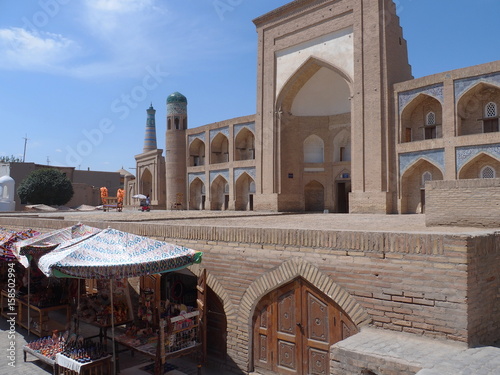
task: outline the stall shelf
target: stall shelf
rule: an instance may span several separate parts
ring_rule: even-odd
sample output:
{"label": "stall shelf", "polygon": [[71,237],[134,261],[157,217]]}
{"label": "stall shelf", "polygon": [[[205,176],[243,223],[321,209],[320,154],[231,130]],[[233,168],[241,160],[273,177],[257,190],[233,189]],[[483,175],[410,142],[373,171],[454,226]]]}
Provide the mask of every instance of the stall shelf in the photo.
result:
{"label": "stall shelf", "polygon": [[[21,298],[15,298],[15,303],[18,308],[17,309],[16,324],[27,329],[40,337],[48,335],[55,329],[60,330],[66,329],[66,326],[49,317],[49,312],[61,311],[66,315],[66,323],[70,322],[70,306],[67,304],[45,307],[40,307],[29,304]],[[6,318],[10,318],[7,311],[8,292],[2,290],[0,297],[1,315]],[[32,321],[32,323],[28,321],[28,315]],[[31,311],[28,313],[28,309]]]}

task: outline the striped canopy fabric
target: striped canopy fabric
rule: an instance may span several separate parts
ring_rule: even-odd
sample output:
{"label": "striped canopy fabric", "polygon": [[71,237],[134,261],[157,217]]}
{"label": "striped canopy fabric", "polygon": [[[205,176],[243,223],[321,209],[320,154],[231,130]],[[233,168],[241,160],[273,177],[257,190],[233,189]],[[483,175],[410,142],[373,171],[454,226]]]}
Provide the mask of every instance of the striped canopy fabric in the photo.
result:
{"label": "striped canopy fabric", "polygon": [[29,228],[28,230],[16,232],[17,231],[1,230],[0,233],[0,260],[10,262],[16,260],[15,249],[14,247],[17,242],[39,235],[40,233]]}
{"label": "striped canopy fabric", "polygon": [[75,225],[36,236],[36,237],[17,242],[14,244],[15,248],[13,250],[14,255],[16,256],[20,263],[27,267],[29,266],[28,257],[44,255],[57,247],[61,243],[86,236],[90,234],[98,233],[102,230],[79,223]]}
{"label": "striped canopy fabric", "polygon": [[75,243],[63,243],[51,252],[41,257],[38,263],[39,267],[47,276],[84,278],[89,279],[120,279],[167,272],[184,268],[195,263],[201,263],[202,253],[188,248],[109,228],[98,233],[88,235]]}

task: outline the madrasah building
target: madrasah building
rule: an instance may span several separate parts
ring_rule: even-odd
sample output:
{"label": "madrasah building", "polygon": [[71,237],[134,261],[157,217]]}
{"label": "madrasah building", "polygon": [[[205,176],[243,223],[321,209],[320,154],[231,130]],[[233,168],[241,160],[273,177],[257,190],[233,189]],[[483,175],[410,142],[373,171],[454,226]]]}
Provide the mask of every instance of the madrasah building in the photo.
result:
{"label": "madrasah building", "polygon": [[463,180],[496,179],[500,174],[500,134],[499,129],[500,83],[500,61],[414,79],[408,60],[407,47],[393,1],[343,0],[295,0],[255,19],[258,41],[257,114],[188,129],[188,98],[177,92],[167,97],[166,155],[157,147],[154,107],[148,109],[143,153],[136,155],[136,179],[127,183],[128,197],[138,193],[149,195],[157,208],[199,210],[320,211],[335,213],[422,213],[426,205],[426,183],[440,180],[457,183]]}

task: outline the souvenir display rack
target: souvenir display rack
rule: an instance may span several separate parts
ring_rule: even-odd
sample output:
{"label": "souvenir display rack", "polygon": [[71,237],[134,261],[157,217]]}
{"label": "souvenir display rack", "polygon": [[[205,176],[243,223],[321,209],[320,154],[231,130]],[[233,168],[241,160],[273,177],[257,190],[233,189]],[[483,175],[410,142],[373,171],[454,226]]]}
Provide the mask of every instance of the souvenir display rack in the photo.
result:
{"label": "souvenir display rack", "polygon": [[109,374],[110,362],[110,357],[105,351],[103,346],[68,331],[61,333],[54,331],[52,335],[35,340],[29,343],[23,347],[24,360],[26,363],[27,354],[30,354],[43,362],[53,367],[53,375],[63,374],[67,375],[80,374]]}
{"label": "souvenir display rack", "polygon": [[[17,310],[16,324],[27,329],[40,337],[47,335],[55,329],[60,330],[66,329],[66,325],[70,322],[71,313],[69,304],[63,304],[54,306],[40,307],[27,302],[22,298],[15,298],[15,302]],[[9,318],[7,308],[8,294],[6,291],[1,291],[0,298],[1,316]],[[60,311],[66,316],[66,323],[64,324],[59,323],[57,319],[49,319],[49,314],[56,311]],[[28,308],[29,310],[30,321],[28,323]]]}
{"label": "souvenir display rack", "polygon": [[[107,330],[112,327],[111,316],[111,302],[109,284],[109,280],[98,280],[96,285],[97,293],[87,294],[80,298],[77,319],[99,328],[99,337],[102,342],[107,342]],[[128,289],[128,280],[121,280],[116,282],[113,287],[113,325],[118,326],[127,324],[133,321],[133,314],[132,305]]]}

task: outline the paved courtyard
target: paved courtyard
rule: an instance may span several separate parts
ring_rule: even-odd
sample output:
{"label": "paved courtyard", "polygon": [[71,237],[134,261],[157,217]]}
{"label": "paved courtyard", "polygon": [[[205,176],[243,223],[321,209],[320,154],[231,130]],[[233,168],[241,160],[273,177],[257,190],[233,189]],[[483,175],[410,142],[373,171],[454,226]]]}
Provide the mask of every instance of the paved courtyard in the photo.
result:
{"label": "paved courtyard", "polygon": [[402,215],[350,214],[312,213],[305,214],[298,213],[255,212],[233,211],[188,211],[154,210],[150,212],[141,212],[135,207],[126,207],[123,212],[81,211],[65,211],[45,212],[41,211],[25,213],[0,214],[0,216],[26,217],[30,216],[51,219],[61,219],[77,221],[84,223],[94,221],[117,222],[148,222],[176,226],[200,226],[225,227],[303,229],[326,230],[402,232],[433,233],[472,233],[491,232],[491,229],[440,226],[436,227],[425,227],[425,215]]}

